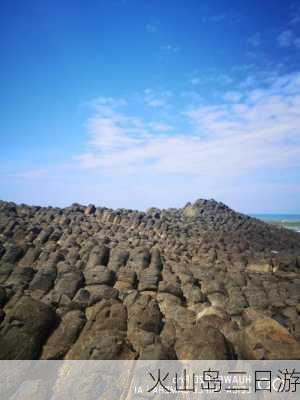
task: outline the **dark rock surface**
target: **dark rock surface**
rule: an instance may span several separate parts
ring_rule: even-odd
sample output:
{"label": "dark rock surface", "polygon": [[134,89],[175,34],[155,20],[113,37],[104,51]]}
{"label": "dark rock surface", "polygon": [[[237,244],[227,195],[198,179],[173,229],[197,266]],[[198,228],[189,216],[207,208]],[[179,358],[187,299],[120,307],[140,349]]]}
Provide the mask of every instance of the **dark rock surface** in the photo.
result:
{"label": "dark rock surface", "polygon": [[259,359],[300,358],[300,234],[276,227],[235,212],[223,204],[212,200],[199,200],[180,209],[150,209],[146,212],[121,209],[116,210],[75,204],[63,209],[22,205],[0,201],[0,359],[216,359],[248,358]]}

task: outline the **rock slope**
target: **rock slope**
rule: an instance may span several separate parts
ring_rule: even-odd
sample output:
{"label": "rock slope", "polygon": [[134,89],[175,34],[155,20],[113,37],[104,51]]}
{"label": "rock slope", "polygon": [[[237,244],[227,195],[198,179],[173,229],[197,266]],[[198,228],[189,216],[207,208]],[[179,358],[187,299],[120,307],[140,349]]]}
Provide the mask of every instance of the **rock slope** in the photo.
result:
{"label": "rock slope", "polygon": [[270,359],[296,359],[300,357],[299,341],[300,337],[300,234],[276,227],[235,212],[223,204],[212,200],[199,200],[180,209],[150,209],[146,212],[122,209],[114,210],[76,204],[66,208],[39,207],[0,202],[0,359]]}

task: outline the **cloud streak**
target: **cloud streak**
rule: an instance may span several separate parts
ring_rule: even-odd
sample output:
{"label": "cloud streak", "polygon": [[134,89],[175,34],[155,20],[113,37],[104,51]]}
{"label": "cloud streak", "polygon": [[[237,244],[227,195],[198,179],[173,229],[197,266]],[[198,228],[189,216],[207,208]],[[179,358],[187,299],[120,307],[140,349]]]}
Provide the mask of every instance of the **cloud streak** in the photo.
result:
{"label": "cloud streak", "polygon": [[216,186],[229,179],[234,180],[244,176],[248,176],[258,171],[267,169],[276,171],[280,169],[300,167],[300,73],[278,77],[270,76],[264,85],[249,89],[242,94],[238,92],[228,92],[224,100],[216,104],[201,104],[191,107],[185,104],[180,114],[184,130],[175,133],[169,125],[163,122],[153,122],[130,115],[125,110],[118,110],[112,105],[98,108],[96,113],[88,122],[89,138],[87,152],[76,157],[82,168],[97,170],[110,175],[137,175],[141,177],[182,176],[202,179],[204,184],[212,180]]}
{"label": "cloud streak", "polygon": [[278,37],[278,42],[280,47],[289,47],[292,45],[293,41],[293,32],[290,30],[286,30],[282,32],[281,32]]}
{"label": "cloud streak", "polygon": [[288,48],[292,46],[294,46],[299,49],[300,49],[300,37],[296,37],[293,31],[289,30],[285,30],[279,34],[278,39],[279,46],[283,48]]}

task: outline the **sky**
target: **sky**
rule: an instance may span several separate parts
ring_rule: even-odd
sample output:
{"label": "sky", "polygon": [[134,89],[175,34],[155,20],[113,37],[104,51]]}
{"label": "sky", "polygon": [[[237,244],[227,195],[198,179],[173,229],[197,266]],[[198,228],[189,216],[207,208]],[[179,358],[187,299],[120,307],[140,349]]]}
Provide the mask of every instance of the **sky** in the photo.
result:
{"label": "sky", "polygon": [[162,207],[180,207],[199,198],[214,198],[244,213],[300,213],[300,1],[222,0],[163,0],[50,0],[0,0],[0,199],[36,205],[67,206],[74,202],[117,208],[146,209],[151,206]]}

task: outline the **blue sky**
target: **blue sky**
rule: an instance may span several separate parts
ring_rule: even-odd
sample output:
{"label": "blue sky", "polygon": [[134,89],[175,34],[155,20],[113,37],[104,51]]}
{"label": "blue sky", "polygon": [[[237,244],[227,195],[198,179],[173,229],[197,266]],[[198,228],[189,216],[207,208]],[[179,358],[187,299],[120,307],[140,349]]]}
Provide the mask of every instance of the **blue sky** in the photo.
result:
{"label": "blue sky", "polygon": [[242,212],[273,212],[300,213],[300,1],[196,1],[123,0],[101,1],[64,1],[2,0],[0,4],[0,84],[1,125],[0,136],[0,198],[21,203],[66,206],[73,202],[90,203],[106,206],[144,209],[150,206],[168,207],[179,206],[199,198],[215,198]]}

